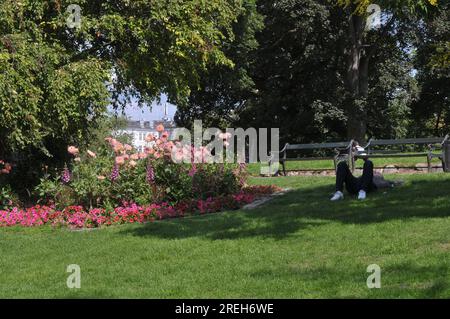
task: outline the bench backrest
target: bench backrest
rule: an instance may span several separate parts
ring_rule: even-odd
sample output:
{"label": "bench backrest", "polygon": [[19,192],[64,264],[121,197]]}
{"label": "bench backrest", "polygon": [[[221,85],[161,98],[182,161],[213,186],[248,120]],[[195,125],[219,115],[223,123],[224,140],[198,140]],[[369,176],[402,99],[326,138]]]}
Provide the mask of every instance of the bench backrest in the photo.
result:
{"label": "bench backrest", "polygon": [[302,144],[286,144],[285,149],[288,150],[304,150],[323,149],[347,148],[351,143],[349,142],[335,142],[337,143],[332,143]]}
{"label": "bench backrest", "polygon": [[[450,135],[443,137],[421,138],[390,139],[371,139],[365,147],[368,148],[375,146],[415,145],[438,144],[444,143],[445,141],[450,140]],[[348,142],[319,143],[307,144],[291,144],[287,143],[281,152],[285,152],[295,150],[319,150],[328,149],[332,150],[337,149],[349,149],[353,144],[353,140]]]}
{"label": "bench backrest", "polygon": [[370,140],[368,147],[369,146],[376,146],[397,145],[409,145],[416,144],[414,145],[432,144],[436,144],[444,142],[444,138],[421,138],[413,139],[415,138],[410,138],[408,139],[395,139],[391,140],[387,139],[377,140]]}
{"label": "bench backrest", "polygon": [[429,145],[442,144],[449,139],[449,134],[444,137],[421,138],[392,139],[383,139],[377,140],[372,138],[365,147],[369,149],[373,146],[383,146],[414,145]]}

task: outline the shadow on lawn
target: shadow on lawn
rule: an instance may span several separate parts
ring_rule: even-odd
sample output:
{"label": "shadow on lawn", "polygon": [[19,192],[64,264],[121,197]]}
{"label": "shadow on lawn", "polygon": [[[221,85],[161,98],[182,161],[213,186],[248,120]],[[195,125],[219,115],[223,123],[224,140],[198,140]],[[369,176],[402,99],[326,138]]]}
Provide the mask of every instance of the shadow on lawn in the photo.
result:
{"label": "shadow on lawn", "polygon": [[370,195],[366,201],[359,201],[348,194],[345,200],[340,202],[329,202],[329,196],[333,190],[333,185],[309,186],[297,189],[281,197],[275,199],[270,203],[257,209],[248,211],[221,213],[199,217],[171,220],[149,224],[125,230],[121,233],[139,236],[144,236],[174,239],[194,237],[204,237],[215,240],[255,237],[283,239],[300,230],[333,222],[339,222],[349,224],[361,224],[378,223],[390,220],[401,220],[418,217],[426,218],[450,216],[450,198],[448,193],[450,188],[450,180],[433,180],[420,179],[412,181],[401,187],[385,190],[380,190]]}
{"label": "shadow on lawn", "polygon": [[[327,295],[321,295],[321,297],[330,298],[400,298],[405,297],[428,298],[442,298],[449,287],[449,280],[447,276],[448,267],[445,263],[429,266],[418,266],[408,262],[391,265],[380,265],[382,269],[381,283],[381,289],[367,289],[367,278],[366,265],[362,264],[354,264],[350,266],[343,271],[342,268],[329,266],[309,267],[302,267],[292,268],[292,266],[287,265],[274,269],[266,269],[253,272],[250,276],[259,280],[264,279],[268,281],[275,280],[288,280],[292,282],[298,281],[302,283],[309,282],[316,284],[314,285],[325,288],[319,293],[321,294],[326,291]],[[358,288],[353,296],[341,293],[349,291],[349,287]],[[303,296],[290,296],[296,298]]]}
{"label": "shadow on lawn", "polygon": [[289,235],[307,227],[311,227],[323,224],[323,222],[317,221],[309,221],[291,220],[292,213],[280,212],[276,219],[270,213],[258,211],[249,211],[244,214],[239,214],[235,212],[211,214],[206,216],[199,216],[191,218],[167,220],[155,223],[151,223],[125,230],[121,233],[139,236],[144,236],[171,239],[180,239],[194,237],[202,237],[214,240],[233,239],[252,237],[257,237],[282,239]]}

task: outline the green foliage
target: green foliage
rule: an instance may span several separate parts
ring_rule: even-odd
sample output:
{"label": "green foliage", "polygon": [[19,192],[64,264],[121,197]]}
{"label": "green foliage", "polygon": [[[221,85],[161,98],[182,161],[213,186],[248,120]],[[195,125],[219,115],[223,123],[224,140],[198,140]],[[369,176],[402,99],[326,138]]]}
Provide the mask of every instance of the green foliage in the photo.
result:
{"label": "green foliage", "polygon": [[61,190],[63,188],[59,179],[59,175],[56,179],[52,179],[50,175],[47,172],[40,180],[38,185],[35,189],[35,192],[38,197],[40,202],[48,203],[52,203],[57,202],[60,197]]}
{"label": "green foliage", "polygon": [[450,79],[450,64],[446,63],[448,52],[448,48],[437,52],[438,48],[445,47],[450,37],[450,20],[448,8],[448,2],[444,7],[427,18],[424,25],[418,34],[419,39],[414,61],[414,66],[417,71],[417,78],[420,84],[418,97],[412,105],[412,114],[414,121],[411,130],[421,134],[438,135],[443,136],[449,133],[450,129],[450,99],[449,95]]}
{"label": "green foliage", "polygon": [[0,210],[8,209],[13,207],[17,207],[20,203],[18,196],[15,194],[10,185],[0,183]]}
{"label": "green foliage", "polygon": [[12,23],[24,14],[28,6],[11,8],[13,2],[3,1],[0,5],[0,67],[2,71],[0,75],[0,150],[2,154],[20,151],[28,147],[34,147],[50,156],[46,143],[63,138],[68,142],[82,140],[89,125],[94,125],[96,120],[106,109],[108,93],[104,83],[110,79],[106,63],[95,57],[91,57],[68,64],[61,64],[72,54],[58,41],[50,41],[44,29],[32,19],[39,11],[27,12],[26,16],[32,18],[26,23]]}
{"label": "green foliage", "polygon": [[176,120],[179,125],[185,127],[191,127],[194,119],[202,119],[205,126],[214,127],[225,127],[236,119],[235,114],[240,112],[245,106],[246,100],[254,95],[254,82],[250,74],[250,69],[254,62],[254,54],[258,44],[255,34],[264,28],[263,17],[257,10],[256,0],[244,0],[243,9],[237,20],[232,26],[234,38],[224,44],[224,52],[234,63],[233,67],[209,63],[207,70],[201,73],[199,83],[194,83],[191,87],[191,93],[187,101],[179,100],[175,101],[178,107],[176,116]]}
{"label": "green foliage", "polygon": [[[430,7],[438,5],[438,0],[379,0],[375,3],[385,8],[389,8],[397,10],[406,10],[411,13],[417,12],[419,11],[423,12],[427,12]],[[337,5],[345,7],[349,7],[353,6],[356,13],[361,14],[365,14],[368,6],[374,2],[370,0],[333,0]]]}
{"label": "green foliage", "polygon": [[375,136],[378,138],[403,138],[408,136],[410,126],[413,121],[411,114],[411,104],[417,95],[417,80],[411,75],[412,66],[410,55],[404,53],[402,47],[398,46],[396,37],[385,38],[380,50],[372,56],[372,62],[369,67],[370,78],[369,79],[369,91],[367,99],[367,119],[368,123],[367,128],[368,136]]}
{"label": "green foliage", "polygon": [[133,137],[121,132],[126,129],[127,123],[127,118],[124,116],[118,116],[109,114],[105,114],[98,122],[97,125],[89,127],[88,134],[88,141],[85,149],[100,149],[104,147],[105,143],[105,137],[109,136],[113,134],[115,138],[119,141],[124,144],[132,144]]}
{"label": "green foliage", "polygon": [[194,176],[192,181],[194,194],[202,194],[203,199],[207,199],[208,197],[212,197],[223,194],[233,194],[238,192],[243,185],[245,180],[246,180],[247,174],[246,170],[241,167],[236,168],[234,164],[211,164],[207,165],[202,165]]}
{"label": "green foliage", "polygon": [[156,193],[154,198],[159,201],[166,200],[173,202],[177,202],[183,199],[199,196],[199,193],[194,193],[192,177],[189,174],[190,164],[189,166],[176,164],[169,161],[157,161],[153,163],[152,167],[154,170],[155,178],[154,182],[155,186],[154,189]]}
{"label": "green foliage", "polygon": [[282,142],[298,142],[334,140],[343,135],[346,116],[343,111],[343,88],[341,75],[345,72],[338,50],[342,47],[342,30],[345,24],[344,16],[325,1],[260,1],[259,10],[265,17],[265,29],[256,36],[260,46],[255,54],[256,58],[251,72],[257,94],[247,101],[247,107],[240,114],[239,125],[257,127],[279,127]]}

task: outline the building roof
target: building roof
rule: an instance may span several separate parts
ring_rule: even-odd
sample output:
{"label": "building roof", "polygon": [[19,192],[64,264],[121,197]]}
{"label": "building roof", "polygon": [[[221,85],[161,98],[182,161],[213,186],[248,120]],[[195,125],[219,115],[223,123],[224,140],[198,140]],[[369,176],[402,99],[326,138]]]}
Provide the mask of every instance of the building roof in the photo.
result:
{"label": "building roof", "polygon": [[127,124],[126,129],[130,130],[137,129],[150,129],[148,130],[154,129],[160,124],[161,124],[167,129],[176,128],[175,122],[171,121],[160,120],[158,121],[127,121]]}

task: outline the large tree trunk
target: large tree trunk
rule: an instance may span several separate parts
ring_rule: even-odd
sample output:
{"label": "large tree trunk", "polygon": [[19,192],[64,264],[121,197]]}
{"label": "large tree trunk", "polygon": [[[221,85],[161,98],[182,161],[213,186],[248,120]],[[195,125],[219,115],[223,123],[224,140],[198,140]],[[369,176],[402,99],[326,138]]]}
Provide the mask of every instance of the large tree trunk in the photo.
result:
{"label": "large tree trunk", "polygon": [[348,32],[349,46],[345,53],[347,57],[347,67],[345,80],[346,88],[348,92],[348,101],[346,111],[348,119],[347,128],[347,138],[356,140],[361,143],[365,142],[367,127],[367,114],[365,106],[365,102],[368,94],[368,69],[369,57],[365,55],[363,44],[363,40],[365,24],[365,20],[363,16],[353,14],[355,7],[349,8],[349,28]]}

